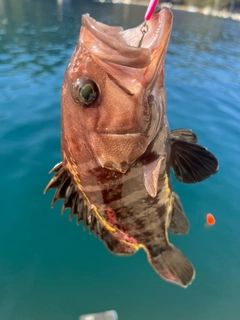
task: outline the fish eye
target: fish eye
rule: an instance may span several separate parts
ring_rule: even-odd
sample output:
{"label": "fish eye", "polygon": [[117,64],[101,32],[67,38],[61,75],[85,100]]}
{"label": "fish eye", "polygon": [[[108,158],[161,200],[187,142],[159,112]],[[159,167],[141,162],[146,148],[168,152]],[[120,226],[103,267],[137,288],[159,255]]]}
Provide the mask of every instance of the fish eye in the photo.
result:
{"label": "fish eye", "polygon": [[77,103],[83,107],[88,107],[93,105],[97,100],[99,95],[99,91],[98,87],[95,82],[89,79],[83,78],[79,79],[77,79],[72,85],[72,95],[74,99]]}

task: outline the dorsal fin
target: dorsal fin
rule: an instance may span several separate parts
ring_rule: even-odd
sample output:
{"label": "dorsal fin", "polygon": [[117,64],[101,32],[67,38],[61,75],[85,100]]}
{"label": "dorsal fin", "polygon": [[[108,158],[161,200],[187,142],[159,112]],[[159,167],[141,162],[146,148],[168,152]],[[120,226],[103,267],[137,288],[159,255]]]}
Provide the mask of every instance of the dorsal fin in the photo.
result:
{"label": "dorsal fin", "polygon": [[97,236],[101,236],[102,226],[98,219],[96,217],[93,211],[89,206],[82,193],[77,188],[73,182],[67,170],[66,170],[61,162],[54,167],[49,173],[56,172],[55,176],[50,180],[44,191],[45,194],[50,188],[57,188],[53,198],[52,203],[52,208],[58,199],[64,199],[62,207],[62,215],[65,209],[70,208],[70,221],[72,218],[75,214],[77,217],[77,223],[79,224],[80,221],[83,221],[83,225],[84,229],[88,226],[91,234],[93,232]]}

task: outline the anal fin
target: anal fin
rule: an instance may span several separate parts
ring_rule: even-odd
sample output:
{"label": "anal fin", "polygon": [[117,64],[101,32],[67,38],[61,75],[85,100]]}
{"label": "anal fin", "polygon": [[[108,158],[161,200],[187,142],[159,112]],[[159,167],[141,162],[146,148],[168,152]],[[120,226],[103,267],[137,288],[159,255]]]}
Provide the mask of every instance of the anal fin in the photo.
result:
{"label": "anal fin", "polygon": [[169,227],[169,231],[173,234],[187,234],[189,230],[189,223],[185,215],[179,198],[177,194],[173,192],[172,195],[172,210],[171,219]]}

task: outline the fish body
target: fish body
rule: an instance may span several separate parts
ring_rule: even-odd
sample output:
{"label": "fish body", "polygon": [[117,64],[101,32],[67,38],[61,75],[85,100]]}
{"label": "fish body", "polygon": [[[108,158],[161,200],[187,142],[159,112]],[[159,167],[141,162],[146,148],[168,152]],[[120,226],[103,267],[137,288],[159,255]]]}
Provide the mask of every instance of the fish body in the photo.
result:
{"label": "fish body", "polygon": [[154,13],[148,24],[148,30],[139,48],[138,45],[141,35],[139,27],[123,31],[122,27],[111,27],[95,21],[88,15],[83,16],[79,40],[70,61],[65,74],[62,91],[62,135],[61,144],[63,161],[53,168],[54,176],[45,189],[57,188],[52,204],[59,199],[64,199],[63,209],[71,208],[70,216],[77,215],[77,219],[102,239],[108,249],[117,254],[130,255],[142,247],[146,252],[150,263],[159,275],[166,280],[186,287],[193,280],[195,272],[193,266],[183,254],[168,241],[168,229],[174,234],[187,234],[189,227],[178,196],[172,190],[170,178],[170,167],[173,168],[176,178],[182,182],[191,183],[204,180],[217,171],[218,164],[216,158],[204,148],[197,144],[197,137],[191,130],[179,129],[170,131],[166,115],[166,96],[164,86],[164,61],[172,25],[172,12],[164,8]]}

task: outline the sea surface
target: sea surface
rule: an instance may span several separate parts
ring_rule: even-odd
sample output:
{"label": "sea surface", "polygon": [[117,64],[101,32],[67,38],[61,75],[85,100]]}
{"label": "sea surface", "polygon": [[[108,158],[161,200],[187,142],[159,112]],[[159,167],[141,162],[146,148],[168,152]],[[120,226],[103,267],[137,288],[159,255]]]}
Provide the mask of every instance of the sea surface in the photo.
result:
{"label": "sea surface", "polygon": [[[90,1],[12,0],[0,0],[0,192],[0,320],[78,320],[78,315],[115,309],[122,320],[238,320],[240,316],[240,22],[190,13],[174,11],[174,25],[166,60],[167,113],[171,128],[190,128],[198,134],[199,142],[219,158],[219,173],[204,182],[192,185],[185,185],[174,181],[173,186],[180,196],[191,226],[188,236],[170,237],[172,242],[191,260],[196,269],[196,278],[187,290],[165,282],[156,274],[148,263],[145,253],[141,250],[134,256],[125,258],[112,255],[99,240],[69,220],[68,212],[61,216],[59,202],[52,210],[50,206],[53,190],[43,196],[43,191],[50,178],[48,171],[61,160],[60,139],[60,106],[61,86],[65,70],[78,38],[81,15],[87,12],[97,20],[112,25],[121,25],[125,28],[136,26],[142,22],[146,7],[94,3]],[[204,225],[208,211],[216,217],[216,224],[208,228]]]}

